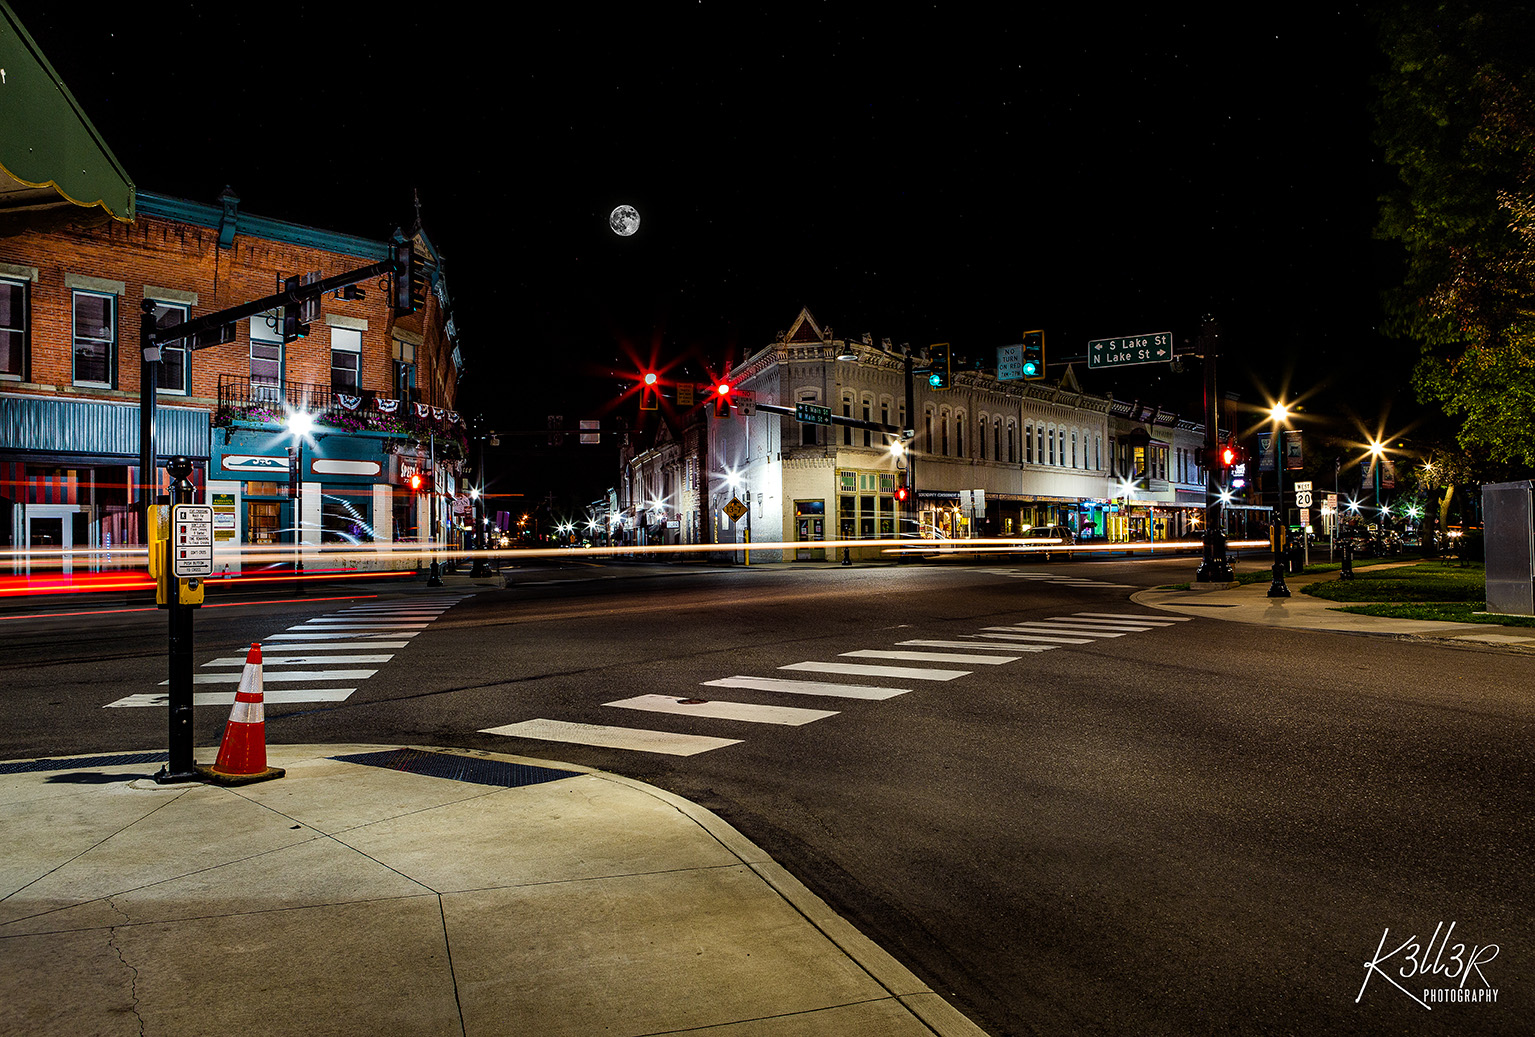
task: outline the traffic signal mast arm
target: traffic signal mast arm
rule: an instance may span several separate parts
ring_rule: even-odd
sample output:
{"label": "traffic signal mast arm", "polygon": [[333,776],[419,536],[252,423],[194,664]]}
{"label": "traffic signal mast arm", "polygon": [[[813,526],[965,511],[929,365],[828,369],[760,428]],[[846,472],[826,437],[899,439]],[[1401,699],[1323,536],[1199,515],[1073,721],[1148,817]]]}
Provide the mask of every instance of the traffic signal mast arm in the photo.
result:
{"label": "traffic signal mast arm", "polygon": [[[903,433],[901,429],[887,424],[831,414],[828,418],[828,423],[881,432],[900,437]],[[776,413],[795,417],[798,412],[793,408],[760,402],[756,404],[756,411]]]}
{"label": "traffic signal mast arm", "polygon": [[407,276],[395,261],[391,259],[294,288],[290,290],[196,318],[188,322],[147,330],[147,344],[154,345],[185,339],[190,349],[203,348],[192,343],[196,335],[251,316],[255,316],[289,304],[296,304],[308,298],[320,296],[340,288],[386,274]]}

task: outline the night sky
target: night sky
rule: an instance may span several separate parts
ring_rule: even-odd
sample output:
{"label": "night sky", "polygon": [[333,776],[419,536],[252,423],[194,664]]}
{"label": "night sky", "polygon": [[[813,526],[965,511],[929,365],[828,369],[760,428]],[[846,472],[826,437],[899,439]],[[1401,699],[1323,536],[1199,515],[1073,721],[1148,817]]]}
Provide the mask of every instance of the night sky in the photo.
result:
{"label": "night sky", "polygon": [[[978,15],[958,4],[870,17],[857,5],[664,5],[611,17],[575,4],[537,15],[448,4],[400,18],[353,5],[156,5],[155,15],[82,19],[76,7],[20,3],[13,7],[141,189],[210,202],[230,183],[246,211],[379,238],[410,222],[418,190],[427,230],[444,253],[466,360],[464,411],[502,428],[545,427],[547,415],[634,419],[633,399],[619,400],[632,372],[653,362],[701,380],[786,330],[802,305],[837,332],[916,345],[948,340],[958,354],[980,357],[1043,327],[1051,363],[1084,352],[1087,339],[1165,330],[1191,340],[1206,312],[1222,320],[1230,354],[1221,364],[1221,387],[1257,404],[1286,388],[1327,421],[1351,409],[1367,424],[1404,422],[1410,356],[1378,338],[1379,293],[1396,275],[1398,257],[1372,237],[1377,198],[1392,182],[1371,141],[1371,78],[1380,66],[1373,27],[1359,4],[1306,14],[1268,8],[1261,17],[1099,9]],[[1154,366],[1079,376],[1088,390],[1198,411],[1199,366],[1180,376]],[[606,216],[620,202],[636,206],[643,223],[631,239],[613,235]],[[587,499],[613,480],[599,463]]]}

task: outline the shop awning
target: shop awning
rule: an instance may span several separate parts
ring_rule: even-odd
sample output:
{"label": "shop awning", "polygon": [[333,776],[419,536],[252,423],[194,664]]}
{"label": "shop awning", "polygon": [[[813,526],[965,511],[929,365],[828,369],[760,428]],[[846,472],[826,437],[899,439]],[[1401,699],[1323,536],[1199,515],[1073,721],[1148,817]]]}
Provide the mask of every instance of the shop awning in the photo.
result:
{"label": "shop awning", "polygon": [[0,219],[8,220],[77,207],[98,207],[113,218],[125,222],[133,220],[135,189],[132,181],[8,5],[0,0],[0,165]]}

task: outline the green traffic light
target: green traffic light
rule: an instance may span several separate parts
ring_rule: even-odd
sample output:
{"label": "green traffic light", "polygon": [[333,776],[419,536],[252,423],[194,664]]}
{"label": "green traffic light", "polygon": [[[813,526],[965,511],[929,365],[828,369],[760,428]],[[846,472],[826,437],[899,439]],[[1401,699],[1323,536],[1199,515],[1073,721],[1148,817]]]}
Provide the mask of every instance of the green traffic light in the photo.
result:
{"label": "green traffic light", "polygon": [[929,384],[934,387],[941,386],[943,381],[942,377],[939,373],[934,373],[929,375]]}
{"label": "green traffic light", "polygon": [[1025,362],[1023,369],[1025,376],[1034,376],[1037,372],[1037,365],[1032,362]]}

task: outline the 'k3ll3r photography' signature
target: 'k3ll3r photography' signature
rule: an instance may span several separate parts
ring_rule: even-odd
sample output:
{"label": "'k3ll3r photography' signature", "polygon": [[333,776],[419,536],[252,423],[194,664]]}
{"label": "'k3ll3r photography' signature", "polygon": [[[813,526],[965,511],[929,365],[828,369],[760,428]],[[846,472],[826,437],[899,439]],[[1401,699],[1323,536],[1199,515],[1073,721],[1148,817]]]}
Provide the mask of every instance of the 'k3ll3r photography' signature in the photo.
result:
{"label": "'k3ll3r photography' signature", "polygon": [[1457,922],[1440,922],[1426,943],[1416,933],[1389,950],[1390,928],[1384,931],[1373,958],[1364,963],[1365,977],[1355,1002],[1360,1003],[1373,978],[1379,976],[1428,1011],[1437,1003],[1488,1003],[1497,1001],[1498,991],[1487,978],[1482,967],[1496,958],[1499,952],[1498,944],[1478,945],[1452,941]]}

